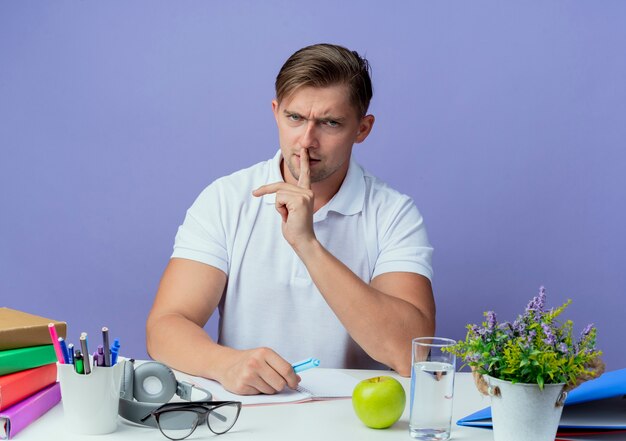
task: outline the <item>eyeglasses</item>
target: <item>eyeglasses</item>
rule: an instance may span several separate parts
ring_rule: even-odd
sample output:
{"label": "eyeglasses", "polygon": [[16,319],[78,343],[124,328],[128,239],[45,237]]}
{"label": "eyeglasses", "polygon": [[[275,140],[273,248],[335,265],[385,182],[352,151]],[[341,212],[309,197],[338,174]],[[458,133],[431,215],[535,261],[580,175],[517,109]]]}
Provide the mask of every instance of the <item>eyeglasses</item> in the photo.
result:
{"label": "eyeglasses", "polygon": [[191,435],[199,424],[206,420],[209,429],[215,434],[219,435],[225,433],[230,430],[237,420],[242,406],[242,402],[232,401],[198,401],[194,402],[179,402],[167,403],[154,410],[148,415],[140,420],[143,422],[151,417],[155,418],[158,428],[164,436],[172,440],[181,440],[186,438]]}

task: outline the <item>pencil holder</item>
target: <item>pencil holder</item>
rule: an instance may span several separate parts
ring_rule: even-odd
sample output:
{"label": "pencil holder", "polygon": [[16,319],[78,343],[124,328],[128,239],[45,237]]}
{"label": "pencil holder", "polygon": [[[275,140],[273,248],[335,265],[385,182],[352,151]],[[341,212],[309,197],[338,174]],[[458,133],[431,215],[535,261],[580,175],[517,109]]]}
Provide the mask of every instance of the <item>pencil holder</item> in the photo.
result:
{"label": "pencil holder", "polygon": [[115,431],[117,427],[120,389],[123,365],[121,361],[111,367],[92,367],[91,373],[86,375],[76,373],[72,364],[57,364],[61,391],[65,428],[71,432],[90,435],[105,434]]}

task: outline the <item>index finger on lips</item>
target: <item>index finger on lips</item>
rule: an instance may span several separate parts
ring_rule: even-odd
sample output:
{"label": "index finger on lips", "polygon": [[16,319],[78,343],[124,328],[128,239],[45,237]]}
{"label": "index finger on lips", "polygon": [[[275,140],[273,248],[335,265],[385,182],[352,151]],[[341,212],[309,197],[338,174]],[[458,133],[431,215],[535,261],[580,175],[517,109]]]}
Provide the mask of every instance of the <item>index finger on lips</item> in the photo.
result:
{"label": "index finger on lips", "polygon": [[301,148],[300,153],[300,173],[298,181],[298,186],[306,189],[310,189],[310,177],[309,156],[307,148]]}

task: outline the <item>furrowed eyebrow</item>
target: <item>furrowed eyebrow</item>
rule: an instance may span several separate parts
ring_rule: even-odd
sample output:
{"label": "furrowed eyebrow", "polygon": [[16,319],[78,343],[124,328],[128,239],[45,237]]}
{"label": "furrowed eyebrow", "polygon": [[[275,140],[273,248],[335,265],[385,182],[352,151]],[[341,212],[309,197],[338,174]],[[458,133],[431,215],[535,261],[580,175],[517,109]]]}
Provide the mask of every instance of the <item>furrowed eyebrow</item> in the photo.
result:
{"label": "furrowed eyebrow", "polygon": [[288,110],[289,109],[284,109],[283,112],[283,114],[288,116],[289,115],[293,115],[302,116],[300,115],[296,112]]}
{"label": "furrowed eyebrow", "polygon": [[338,117],[328,116],[317,120],[320,122],[326,122],[333,121],[339,123],[343,123],[345,120],[346,119],[342,117]]}
{"label": "furrowed eyebrow", "polygon": [[[334,121],[339,123],[343,123],[346,119],[345,117],[338,117],[330,115],[326,115],[324,116],[315,120],[318,122],[323,122]],[[299,117],[304,118],[302,115],[297,112],[288,110],[288,109],[283,110],[283,114],[287,116],[294,115]]]}

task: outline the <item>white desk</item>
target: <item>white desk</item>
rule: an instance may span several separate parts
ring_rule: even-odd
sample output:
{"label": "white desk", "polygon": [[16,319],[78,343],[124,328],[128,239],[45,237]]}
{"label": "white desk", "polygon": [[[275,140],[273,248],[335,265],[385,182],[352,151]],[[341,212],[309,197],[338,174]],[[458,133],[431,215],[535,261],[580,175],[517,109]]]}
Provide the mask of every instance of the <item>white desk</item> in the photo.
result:
{"label": "white desk", "polygon": [[[386,371],[356,370],[346,370],[345,372],[359,379],[364,379],[379,375],[391,375],[399,379],[407,392],[407,404],[403,417],[389,429],[377,430],[367,428],[358,419],[354,413],[350,399],[250,407],[244,407],[236,424],[229,432],[216,438],[205,425],[198,427],[188,440],[211,439],[218,441],[240,440],[277,441],[285,440],[312,441],[354,440],[358,441],[381,440],[411,440],[408,431],[409,400],[410,380]],[[76,435],[65,430],[63,423],[63,409],[61,403],[15,436],[15,440],[20,441],[53,439],[57,440],[138,441],[147,440],[168,441],[157,429],[137,426],[120,418],[117,431],[107,435],[94,436]],[[491,430],[462,427],[456,426],[455,421],[464,416],[489,405],[489,399],[480,395],[474,385],[469,373],[456,373],[452,436],[452,440],[470,440],[475,441],[494,440]],[[184,375],[176,374],[178,378],[185,379]]]}

